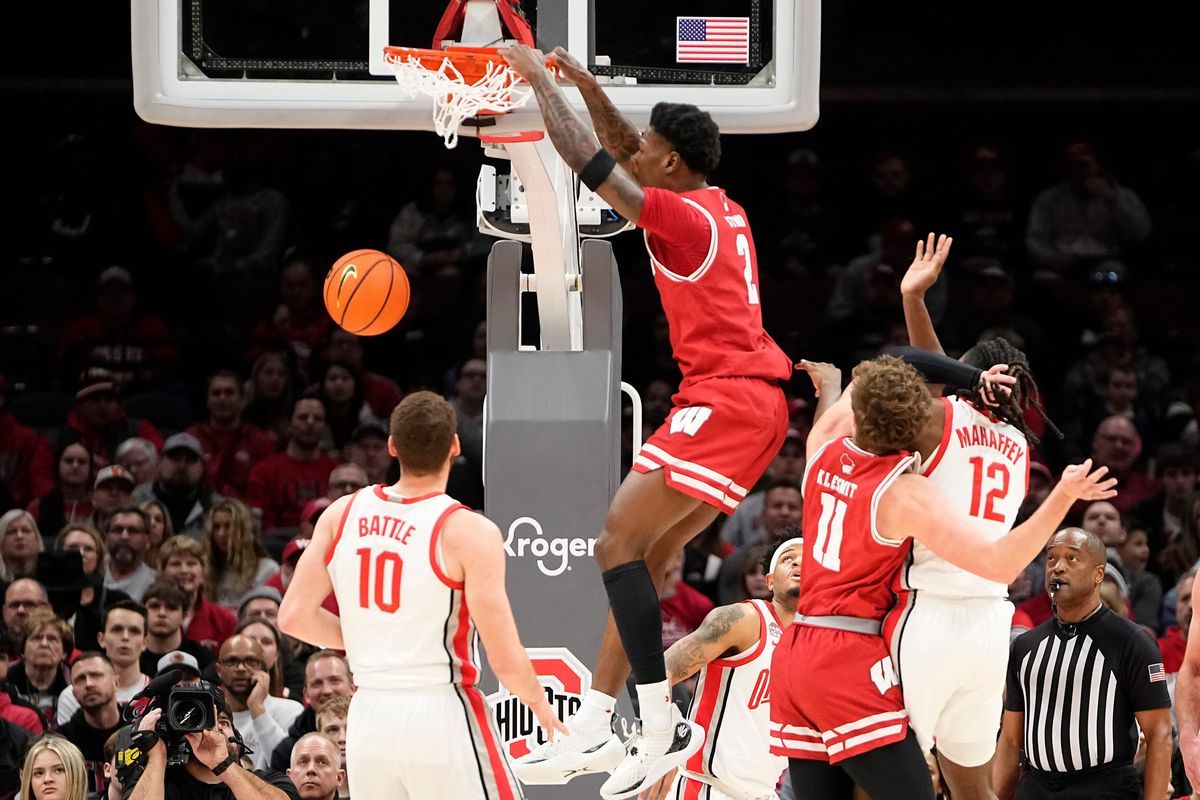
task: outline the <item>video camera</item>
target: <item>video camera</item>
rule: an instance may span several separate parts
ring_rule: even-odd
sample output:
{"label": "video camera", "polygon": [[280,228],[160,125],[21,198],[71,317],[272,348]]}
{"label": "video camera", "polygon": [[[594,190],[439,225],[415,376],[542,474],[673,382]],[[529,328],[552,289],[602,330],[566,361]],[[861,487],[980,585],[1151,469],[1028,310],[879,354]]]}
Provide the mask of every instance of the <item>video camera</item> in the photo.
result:
{"label": "video camera", "polygon": [[[125,720],[135,726],[148,713],[157,708],[163,711],[153,731],[135,731],[132,736],[133,751],[140,759],[148,753],[159,739],[167,749],[167,767],[186,765],[192,759],[192,752],[185,737],[190,733],[196,733],[217,727],[217,708],[229,709],[222,691],[211,683],[205,682],[179,686],[174,685],[184,676],[180,670],[170,670],[152,680],[126,707]],[[246,747],[235,732],[235,737],[240,747]]]}

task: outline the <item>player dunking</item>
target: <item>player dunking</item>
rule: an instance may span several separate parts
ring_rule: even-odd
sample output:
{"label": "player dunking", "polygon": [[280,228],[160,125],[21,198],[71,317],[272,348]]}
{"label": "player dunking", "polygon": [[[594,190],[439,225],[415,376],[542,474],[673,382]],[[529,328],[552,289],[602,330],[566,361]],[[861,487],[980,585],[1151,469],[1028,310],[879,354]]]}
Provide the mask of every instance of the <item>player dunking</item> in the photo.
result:
{"label": "player dunking", "polygon": [[[408,395],[391,413],[389,452],[399,460],[402,478],[393,486],[375,485],[335,501],[319,518],[311,543],[298,564],[278,617],[282,631],[317,646],[345,649],[358,689],[350,705],[346,750],[356,796],[402,800],[434,798],[509,800],[523,796],[503,756],[485,700],[476,685],[479,672],[476,630],[482,639],[496,677],[528,706],[548,733],[567,730],[557,721],[520,642],[504,587],[505,557],[498,527],[444,494],[451,464],[460,452],[454,411],[444,399],[428,391]],[[320,606],[331,590],[338,600],[341,620]]]}
{"label": "player dunking", "polygon": [[675,643],[665,653],[670,683],[677,684],[700,672],[688,717],[705,729],[705,746],[688,760],[669,786],[660,786],[659,797],[671,800],[774,800],[776,786],[787,765],[786,759],[770,754],[770,670],[773,653],[785,629],[792,623],[800,590],[800,562],[803,540],[788,533],[788,537],[763,556],[762,568],[772,595],[771,601],[750,600],[713,609],[698,629]]}
{"label": "player dunking", "polygon": [[[780,382],[790,378],[791,362],[764,330],[759,302],[755,248],[745,211],[707,180],[720,158],[719,130],[708,114],[691,105],[659,103],[652,111],[649,128],[642,134],[620,115],[590,73],[561,49],[553,54],[564,75],[580,88],[603,146],[571,108],[539,53],[519,45],[503,51],[509,62],[534,89],[552,142],[566,164],[617,211],[644,230],[652,270],[669,325],[673,352],[684,377],[667,421],[644,445],[612,503],[595,548],[612,611],[595,669],[594,689],[568,724],[572,734],[531,753],[515,765],[522,781],[560,783],[577,774],[617,767],[600,792],[606,798],[631,797],[683,762],[700,747],[702,732],[671,705],[662,649],[661,622],[657,593],[667,560],[722,512],[733,511],[779,451],[787,432],[787,410]],[[620,765],[619,741],[610,732],[610,716],[630,664],[635,676],[642,728]]]}
{"label": "player dunking", "polygon": [[836,408],[816,423],[809,438],[804,490],[806,506],[801,594],[796,621],[777,648],[772,667],[772,753],[788,757],[793,789],[802,800],[851,797],[856,783],[875,800],[933,800],[925,759],[909,727],[903,699],[880,623],[895,601],[891,584],[914,539],[947,560],[991,580],[1007,583],[1033,558],[1076,499],[1113,497],[1115,480],[1105,480],[1103,467],[1089,474],[1090,462],[1068,468],[1050,496],[1028,521],[997,541],[988,537],[948,502],[929,479],[912,473],[914,459],[911,450],[929,418],[931,397],[917,371],[897,358],[883,357],[857,365],[848,399],[855,427],[854,438],[831,438],[840,420]]}
{"label": "player dunking", "polygon": [[[912,727],[924,752],[928,753],[936,739],[940,771],[956,800],[993,800],[990,762],[997,746],[995,732],[1000,724],[1012,612],[1005,584],[987,580],[948,563],[918,542],[897,581],[898,604],[883,625]],[[930,419],[915,444],[922,457],[922,474],[931,479],[957,511],[970,517],[981,532],[994,540],[1009,532],[1027,492],[1029,469],[1029,442],[1038,442],[1022,418],[1025,402],[1041,411],[1037,388],[1024,353],[999,337],[976,345],[963,356],[962,362],[980,368],[1003,362],[1016,383],[994,406],[971,392],[933,400]],[[932,234],[921,242],[901,285],[910,343],[937,353],[943,352],[924,303],[924,296],[937,280],[954,240]]]}

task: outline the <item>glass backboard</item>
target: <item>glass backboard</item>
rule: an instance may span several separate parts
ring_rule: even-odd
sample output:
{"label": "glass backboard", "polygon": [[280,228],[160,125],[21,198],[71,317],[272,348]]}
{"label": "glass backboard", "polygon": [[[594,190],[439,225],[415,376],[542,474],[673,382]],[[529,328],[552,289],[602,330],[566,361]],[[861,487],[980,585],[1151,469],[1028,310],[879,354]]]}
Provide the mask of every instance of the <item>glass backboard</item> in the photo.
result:
{"label": "glass backboard", "polygon": [[[345,3],[305,0],[133,0],[132,28],[135,105],[141,117],[156,123],[202,127],[429,129],[431,110],[428,98],[405,99],[383,61],[382,48],[387,44],[430,47],[446,0],[353,0]],[[643,124],[659,100],[694,103],[710,111],[726,132],[771,132],[808,129],[818,116],[820,0],[523,0],[523,9],[543,50],[563,45],[600,76],[615,103],[635,121]],[[540,129],[540,117],[532,106],[499,118],[493,132]]]}

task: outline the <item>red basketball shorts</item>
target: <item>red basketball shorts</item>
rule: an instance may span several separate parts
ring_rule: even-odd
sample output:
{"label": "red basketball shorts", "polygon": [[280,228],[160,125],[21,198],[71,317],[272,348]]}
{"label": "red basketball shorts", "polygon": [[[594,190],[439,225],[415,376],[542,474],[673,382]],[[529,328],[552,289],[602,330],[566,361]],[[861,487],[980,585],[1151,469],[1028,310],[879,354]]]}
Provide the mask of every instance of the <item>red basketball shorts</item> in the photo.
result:
{"label": "red basketball shorts", "polygon": [[645,442],[635,459],[633,469],[644,474],[662,468],[669,487],[703,501],[725,513],[732,513],[763,474],[783,445],[789,427],[785,394],[777,384],[754,378],[711,378],[686,387],[673,397],[674,406],[663,425]]}
{"label": "red basketball shorts", "polygon": [[794,624],[785,632],[772,657],[770,753],[786,757],[838,762],[905,739],[909,721],[887,646],[882,637]]}

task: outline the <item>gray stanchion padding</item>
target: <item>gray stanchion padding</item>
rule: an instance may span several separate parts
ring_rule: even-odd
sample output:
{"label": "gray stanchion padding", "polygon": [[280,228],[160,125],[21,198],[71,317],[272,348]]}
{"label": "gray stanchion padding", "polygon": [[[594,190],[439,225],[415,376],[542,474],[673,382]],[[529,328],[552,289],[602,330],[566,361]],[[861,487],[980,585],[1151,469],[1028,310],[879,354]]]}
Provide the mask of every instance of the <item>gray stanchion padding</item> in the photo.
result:
{"label": "gray stanchion padding", "polygon": [[[519,352],[518,318],[521,247],[513,241],[494,245],[488,271],[488,380],[485,422],[485,511],[506,537],[507,587],[522,638],[541,676],[552,676],[551,697],[562,717],[578,708],[582,671],[591,669],[598,650],[608,602],[591,552],[618,484],[620,451],[621,295],[616,265],[608,242],[586,241],[582,247],[583,352]],[[492,696],[498,731],[510,756],[519,756],[536,743],[533,719],[514,698],[504,698],[502,690]],[[602,777],[579,778],[564,786],[525,787],[530,800],[597,797]],[[488,689],[496,685],[489,675]]]}

